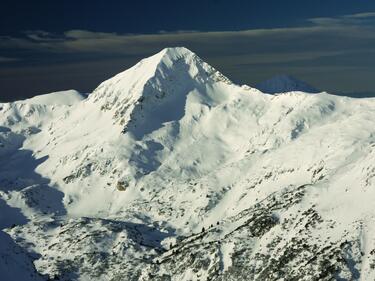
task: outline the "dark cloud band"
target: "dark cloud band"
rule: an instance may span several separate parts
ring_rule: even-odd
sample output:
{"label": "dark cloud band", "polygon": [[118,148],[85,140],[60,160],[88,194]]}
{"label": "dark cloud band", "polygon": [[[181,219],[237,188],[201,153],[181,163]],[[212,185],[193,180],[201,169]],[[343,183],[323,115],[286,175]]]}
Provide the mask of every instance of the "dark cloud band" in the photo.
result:
{"label": "dark cloud band", "polygon": [[[160,32],[156,34],[123,34],[77,30],[71,30],[58,34],[42,31],[26,31],[23,37],[0,37],[0,50],[3,55],[0,59],[0,82],[2,86],[0,99],[15,99],[22,94],[28,96],[51,90],[60,90],[64,82],[67,87],[79,88],[78,90],[89,91],[102,80],[130,66],[139,59],[154,53],[167,46],[185,46],[193,50],[209,63],[216,67],[235,81],[252,85],[275,74],[284,73],[292,74],[306,80],[320,88],[335,92],[371,92],[375,85],[369,75],[374,72],[375,54],[375,24],[375,13],[363,13],[331,18],[318,18],[310,19],[303,25],[295,27],[266,29],[256,29],[237,31],[222,31],[210,32],[190,31]],[[25,79],[26,73],[33,73],[33,82],[26,90],[18,89],[12,90],[11,85],[15,79]],[[41,87],[41,83],[46,82],[37,75],[45,73],[48,68],[48,87]],[[69,71],[69,79],[61,79],[60,75],[64,75],[64,69]],[[93,71],[92,65],[99,68]]]}

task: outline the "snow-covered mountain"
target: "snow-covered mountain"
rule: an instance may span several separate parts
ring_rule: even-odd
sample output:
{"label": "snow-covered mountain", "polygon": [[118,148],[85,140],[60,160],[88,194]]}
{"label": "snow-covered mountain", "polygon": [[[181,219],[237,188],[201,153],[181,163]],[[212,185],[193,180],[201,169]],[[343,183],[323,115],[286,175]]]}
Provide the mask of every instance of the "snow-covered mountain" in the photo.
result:
{"label": "snow-covered mountain", "polygon": [[277,94],[295,91],[298,91],[308,93],[319,93],[320,91],[303,81],[297,79],[291,76],[287,75],[277,75],[273,77],[256,85],[256,88],[265,93],[272,94]]}
{"label": "snow-covered mountain", "polygon": [[314,95],[301,92],[292,92],[281,95],[268,95],[254,88],[236,85],[185,48],[167,48],[99,85],[86,99],[61,100],[51,105],[48,95],[40,103],[23,101],[0,104],[0,224],[3,230],[0,234],[1,272],[7,280],[130,280],[375,280],[375,212],[372,205],[375,195],[375,99],[354,99],[321,93]]}

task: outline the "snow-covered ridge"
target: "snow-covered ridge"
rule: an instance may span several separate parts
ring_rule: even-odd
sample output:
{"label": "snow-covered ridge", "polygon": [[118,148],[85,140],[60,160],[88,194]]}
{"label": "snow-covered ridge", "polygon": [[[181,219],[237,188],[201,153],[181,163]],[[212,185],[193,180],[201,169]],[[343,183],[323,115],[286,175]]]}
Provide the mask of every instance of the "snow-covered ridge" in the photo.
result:
{"label": "snow-covered ridge", "polygon": [[78,92],[79,91],[73,90],[65,90],[67,91],[62,91],[50,93],[42,95],[35,96],[35,97],[20,101],[19,101],[15,103],[20,103],[36,105],[72,105],[80,101],[84,100],[87,96]]}
{"label": "snow-covered ridge", "polygon": [[[36,104],[22,102],[0,104],[0,212],[0,220],[7,244],[0,248],[2,260],[28,272],[34,266],[37,273],[62,280],[280,280],[360,280],[373,280],[375,275],[375,238],[373,201],[375,197],[375,99],[355,99],[330,95],[324,92],[313,95],[295,91],[272,96],[253,88],[237,86],[186,48],[168,48],[100,84],[87,99],[75,101],[73,106]],[[43,276],[34,274],[33,280],[43,280]]]}

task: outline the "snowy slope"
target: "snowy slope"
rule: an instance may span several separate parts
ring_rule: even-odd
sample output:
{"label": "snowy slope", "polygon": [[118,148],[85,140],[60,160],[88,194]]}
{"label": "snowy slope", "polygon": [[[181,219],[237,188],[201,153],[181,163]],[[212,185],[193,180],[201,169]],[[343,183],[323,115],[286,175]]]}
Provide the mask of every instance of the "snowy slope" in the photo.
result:
{"label": "snowy slope", "polygon": [[278,75],[271,78],[256,85],[256,88],[265,93],[273,94],[297,91],[309,93],[317,93],[321,92],[310,85],[291,76],[285,75]]}
{"label": "snowy slope", "polygon": [[339,97],[323,93],[312,95],[301,92],[291,92],[276,96],[265,94],[254,88],[237,86],[186,48],[167,48],[99,85],[88,98],[69,106],[62,104],[9,103],[0,105],[0,198],[4,203],[0,207],[7,216],[0,217],[4,235],[9,235],[23,252],[24,269],[32,261],[38,273],[46,277],[66,280],[373,280],[375,275],[375,238],[373,200],[375,196],[375,100]]}
{"label": "snowy slope", "polygon": [[47,94],[35,96],[35,97],[17,102],[16,103],[34,104],[43,105],[72,105],[86,98],[86,95],[80,93],[75,90],[66,90],[68,91],[63,91],[55,92]]}

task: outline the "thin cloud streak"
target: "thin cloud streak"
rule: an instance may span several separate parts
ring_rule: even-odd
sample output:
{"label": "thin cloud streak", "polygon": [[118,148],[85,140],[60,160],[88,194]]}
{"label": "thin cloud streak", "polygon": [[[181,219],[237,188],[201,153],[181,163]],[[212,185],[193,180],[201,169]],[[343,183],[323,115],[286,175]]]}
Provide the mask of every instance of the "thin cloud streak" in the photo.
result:
{"label": "thin cloud streak", "polygon": [[6,63],[11,62],[18,61],[20,60],[16,58],[6,57],[1,57],[0,55],[0,63]]}
{"label": "thin cloud streak", "polygon": [[[234,81],[252,85],[269,76],[282,73],[291,74],[311,82],[318,88],[335,91],[344,91],[351,81],[361,92],[370,91],[375,87],[371,79],[356,84],[364,74],[362,65],[353,62],[375,61],[374,55],[375,37],[375,25],[368,24],[375,19],[375,13],[363,13],[331,18],[316,18],[307,20],[304,25],[294,27],[232,31],[217,31],[213,32],[193,31],[160,32],[155,34],[122,34],[81,30],[69,30],[60,35],[39,30],[25,32],[24,37],[14,37],[4,36],[0,37],[0,50],[4,57],[22,59],[23,65],[8,60],[0,69],[3,74],[12,73],[17,78],[17,68],[20,77],[24,77],[23,72],[35,71],[34,78],[39,73],[45,73],[46,68],[52,71],[59,69],[60,74],[64,68],[70,69],[72,64],[78,66],[68,74],[71,80],[78,80],[70,85],[86,91],[90,90],[102,80],[130,66],[138,60],[159,51],[163,48],[173,46],[184,46],[191,49]],[[102,73],[98,70],[95,75],[85,74],[85,84],[79,81],[82,74],[92,62],[100,68],[101,63],[107,65]],[[335,78],[330,80],[325,77],[329,74]],[[353,86],[345,91],[356,91]],[[121,61],[122,66],[115,61]],[[344,81],[339,77],[346,77]]]}
{"label": "thin cloud streak", "polygon": [[375,13],[364,13],[360,14],[349,15],[336,18],[320,18],[308,19],[306,26],[284,28],[264,29],[257,29],[237,31],[220,31],[210,32],[190,31],[162,32],[155,34],[123,34],[100,32],[96,32],[85,30],[70,30],[61,35],[54,34],[43,31],[26,31],[26,38],[4,37],[0,37],[0,48],[7,49],[25,49],[56,53],[76,53],[83,52],[124,54],[131,55],[147,53],[152,49],[158,48],[162,46],[182,44],[207,44],[211,45],[228,42],[238,42],[258,40],[270,40],[271,44],[273,38],[280,40],[288,40],[302,36],[306,37],[311,36],[332,36],[335,38],[344,38],[375,39],[375,28],[364,28],[363,23],[370,19],[375,19]]}

